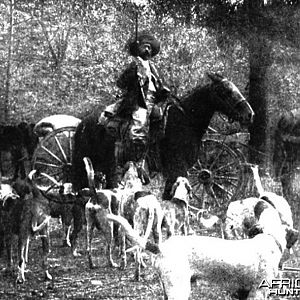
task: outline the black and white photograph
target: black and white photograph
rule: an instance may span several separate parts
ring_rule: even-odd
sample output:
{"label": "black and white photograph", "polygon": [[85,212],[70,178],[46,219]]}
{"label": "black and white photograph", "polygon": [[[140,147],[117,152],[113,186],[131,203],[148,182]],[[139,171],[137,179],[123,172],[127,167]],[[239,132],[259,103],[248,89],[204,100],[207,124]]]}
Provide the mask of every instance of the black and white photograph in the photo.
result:
{"label": "black and white photograph", "polygon": [[300,247],[299,242],[300,206],[300,0],[0,0],[0,299],[101,300],[277,300],[300,299]]}

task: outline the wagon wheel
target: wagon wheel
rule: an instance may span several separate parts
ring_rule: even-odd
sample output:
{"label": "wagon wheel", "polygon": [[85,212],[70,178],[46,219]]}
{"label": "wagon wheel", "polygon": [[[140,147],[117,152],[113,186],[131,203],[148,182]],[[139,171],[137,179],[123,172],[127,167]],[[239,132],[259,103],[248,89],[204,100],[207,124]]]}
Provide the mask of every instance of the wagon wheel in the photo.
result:
{"label": "wagon wheel", "polygon": [[188,177],[193,189],[194,197],[196,201],[195,205],[212,211],[217,214],[221,214],[225,212],[230,201],[236,199],[244,185],[245,177],[243,170],[243,158],[239,153],[220,141],[209,139],[205,139],[201,144],[196,162],[188,171]]}
{"label": "wagon wheel", "polygon": [[48,192],[53,189],[57,188],[57,184],[50,180],[45,174],[49,175],[56,180],[59,185],[67,182],[71,182],[71,174],[73,147],[73,138],[75,133],[76,127],[63,127],[50,133],[43,139],[40,142],[34,153],[32,161],[32,169],[37,170],[37,175],[34,179],[36,186],[44,191]]}

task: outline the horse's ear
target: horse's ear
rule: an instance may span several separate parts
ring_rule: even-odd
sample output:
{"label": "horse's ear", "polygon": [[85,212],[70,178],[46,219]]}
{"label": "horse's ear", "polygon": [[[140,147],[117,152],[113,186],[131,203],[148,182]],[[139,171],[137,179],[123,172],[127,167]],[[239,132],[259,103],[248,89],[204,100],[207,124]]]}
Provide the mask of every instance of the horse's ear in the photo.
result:
{"label": "horse's ear", "polygon": [[207,71],[207,76],[214,82],[219,82],[223,80],[224,78],[224,77],[216,73],[208,72]]}

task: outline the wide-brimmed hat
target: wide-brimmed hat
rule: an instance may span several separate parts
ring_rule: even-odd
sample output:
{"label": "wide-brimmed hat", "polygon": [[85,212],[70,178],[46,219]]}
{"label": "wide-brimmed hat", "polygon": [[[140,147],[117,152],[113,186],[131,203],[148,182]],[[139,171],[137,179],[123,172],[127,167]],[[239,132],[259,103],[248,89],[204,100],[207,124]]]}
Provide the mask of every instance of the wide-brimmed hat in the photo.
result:
{"label": "wide-brimmed hat", "polygon": [[149,43],[151,45],[152,51],[152,57],[158,54],[160,50],[160,43],[155,37],[150,34],[145,32],[140,32],[137,37],[135,36],[131,37],[128,41],[127,44],[127,48],[130,55],[134,56],[138,56],[138,48],[139,44],[145,43]]}

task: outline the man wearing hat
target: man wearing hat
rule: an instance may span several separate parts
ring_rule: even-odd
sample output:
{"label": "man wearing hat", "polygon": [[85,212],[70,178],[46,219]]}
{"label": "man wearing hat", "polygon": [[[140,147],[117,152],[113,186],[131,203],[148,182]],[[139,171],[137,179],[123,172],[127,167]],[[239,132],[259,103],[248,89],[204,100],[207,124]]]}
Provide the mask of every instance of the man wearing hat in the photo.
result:
{"label": "man wearing hat", "polygon": [[160,42],[151,35],[147,33],[141,33],[136,37],[128,41],[127,45],[129,53],[135,58],[123,72],[122,72],[117,81],[117,86],[123,90],[123,94],[122,101],[118,107],[117,114],[122,117],[132,119],[130,130],[130,139],[133,145],[132,150],[137,162],[145,152],[149,133],[150,119],[158,119],[162,117],[161,109],[157,104],[164,102],[171,91],[164,85],[153,63],[149,60],[160,52]]}

